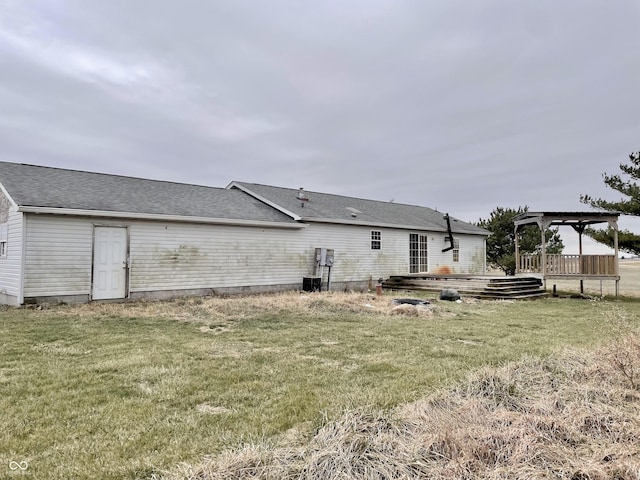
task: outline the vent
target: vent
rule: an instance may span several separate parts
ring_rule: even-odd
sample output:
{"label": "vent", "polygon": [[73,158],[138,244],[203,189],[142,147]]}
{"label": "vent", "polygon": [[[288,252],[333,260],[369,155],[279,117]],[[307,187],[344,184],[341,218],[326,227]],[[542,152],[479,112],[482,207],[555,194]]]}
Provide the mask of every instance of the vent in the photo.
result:
{"label": "vent", "polygon": [[353,207],[346,207],[346,208],[350,213],[351,217],[356,218],[358,214],[363,213],[357,209]]}
{"label": "vent", "polygon": [[305,203],[309,201],[308,197],[307,197],[305,191],[304,193],[304,188],[301,187],[298,192],[297,195],[297,200],[301,202],[301,207],[304,207]]}

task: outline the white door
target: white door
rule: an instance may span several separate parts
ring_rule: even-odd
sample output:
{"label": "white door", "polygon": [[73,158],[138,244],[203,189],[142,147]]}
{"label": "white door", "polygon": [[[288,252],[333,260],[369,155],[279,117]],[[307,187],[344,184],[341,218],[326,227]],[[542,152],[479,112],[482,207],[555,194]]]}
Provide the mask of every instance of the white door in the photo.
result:
{"label": "white door", "polygon": [[127,229],[123,227],[95,227],[94,238],[93,292],[92,296],[93,300],[126,298],[127,251]]}
{"label": "white door", "polygon": [[409,252],[410,256],[409,261],[410,269],[410,273],[424,273],[428,272],[428,236],[420,234],[410,234],[410,239]]}

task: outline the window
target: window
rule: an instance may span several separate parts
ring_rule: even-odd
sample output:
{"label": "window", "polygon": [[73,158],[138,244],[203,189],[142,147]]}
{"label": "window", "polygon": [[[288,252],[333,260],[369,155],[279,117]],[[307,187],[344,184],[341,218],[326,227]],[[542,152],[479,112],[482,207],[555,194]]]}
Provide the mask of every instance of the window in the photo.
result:
{"label": "window", "polygon": [[453,247],[454,247],[452,251],[453,255],[453,262],[459,262],[460,253],[459,246],[459,240],[454,238],[453,243]]}
{"label": "window", "polygon": [[380,250],[381,248],[381,231],[371,231],[371,249],[374,250]]}
{"label": "window", "polygon": [[453,240],[448,236],[446,237],[445,238],[445,243],[452,250],[453,262],[459,262],[459,256],[460,252],[459,247],[459,240],[455,238]]}
{"label": "window", "polygon": [[7,254],[7,247],[8,229],[8,225],[9,224],[5,223],[0,225],[0,257],[5,257]]}

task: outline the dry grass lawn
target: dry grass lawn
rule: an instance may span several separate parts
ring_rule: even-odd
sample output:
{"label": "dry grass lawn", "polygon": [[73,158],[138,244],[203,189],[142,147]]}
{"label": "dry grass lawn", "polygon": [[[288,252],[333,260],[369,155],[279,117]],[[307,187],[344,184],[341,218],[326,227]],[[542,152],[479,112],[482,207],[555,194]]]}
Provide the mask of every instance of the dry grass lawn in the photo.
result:
{"label": "dry grass lawn", "polygon": [[[0,477],[39,479],[255,479],[564,478],[574,480],[640,480],[640,343],[637,330],[640,308],[638,299],[549,299],[530,302],[500,302],[466,299],[461,303],[435,301],[422,308],[393,305],[392,297],[421,295],[387,292],[383,299],[367,293],[288,293],[265,296],[180,299],[168,302],[100,303],[78,306],[52,306],[41,310],[0,308]],[[639,273],[624,266],[623,276]],[[634,281],[623,277],[622,288]],[[28,464],[26,471],[10,469]]]}
{"label": "dry grass lawn", "polygon": [[619,355],[622,347],[640,366],[640,343],[636,340],[616,345],[616,350],[600,350],[592,353],[566,352],[554,359],[529,359],[498,368],[484,368],[474,373],[456,387],[386,412],[371,410],[360,410],[345,414],[340,420],[328,423],[303,445],[281,447],[259,444],[228,452],[197,466],[186,466],[166,477],[174,479],[319,479],[501,479],[562,478],[576,480],[637,480],[640,476],[640,392],[612,362],[612,356]]}
{"label": "dry grass lawn", "polygon": [[[510,479],[561,478],[575,480],[640,480],[640,335],[623,311],[615,306],[607,314],[606,328],[618,333],[607,346],[594,349],[568,349],[551,358],[531,357],[496,368],[483,367],[470,373],[464,381],[414,402],[398,406],[390,411],[362,408],[346,413],[338,421],[330,421],[311,436],[292,435],[286,444],[263,442],[228,450],[197,465],[186,464],[162,477],[169,480],[260,479],[336,479]],[[640,276],[640,262],[622,262],[621,296],[634,297]],[[579,282],[566,282],[558,288],[567,292],[579,291]],[[600,284],[587,283],[585,293],[600,295]],[[604,295],[615,292],[604,287]]]}

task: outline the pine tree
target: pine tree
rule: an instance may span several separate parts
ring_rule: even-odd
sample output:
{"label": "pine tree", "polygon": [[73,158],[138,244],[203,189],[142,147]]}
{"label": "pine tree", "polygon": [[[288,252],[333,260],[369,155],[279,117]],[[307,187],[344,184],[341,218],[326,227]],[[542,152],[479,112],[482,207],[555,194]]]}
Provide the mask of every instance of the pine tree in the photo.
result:
{"label": "pine tree", "polygon": [[[498,207],[491,212],[489,219],[485,220],[480,219],[477,225],[488,230],[492,233],[487,240],[486,252],[489,265],[504,271],[506,275],[514,275],[516,269],[514,223],[514,217],[529,210],[527,206],[516,209]],[[540,253],[542,245],[540,231],[537,225],[525,225],[519,229],[518,240],[520,254],[531,254]],[[546,253],[561,253],[564,247],[557,229],[549,229],[545,232],[546,248]]]}
{"label": "pine tree", "polygon": [[[630,153],[628,163],[621,163],[619,167],[622,173],[614,175],[603,174],[604,182],[607,186],[623,194],[627,198],[623,198],[619,201],[608,201],[600,198],[596,199],[588,195],[580,195],[580,201],[594,208],[618,212],[624,215],[640,216],[640,186],[636,183],[640,178],[640,152]],[[618,238],[619,249],[633,254],[640,255],[640,236],[627,230],[619,231]],[[614,233],[612,227],[605,229],[586,229],[585,234],[598,242],[613,248],[614,244]]]}

